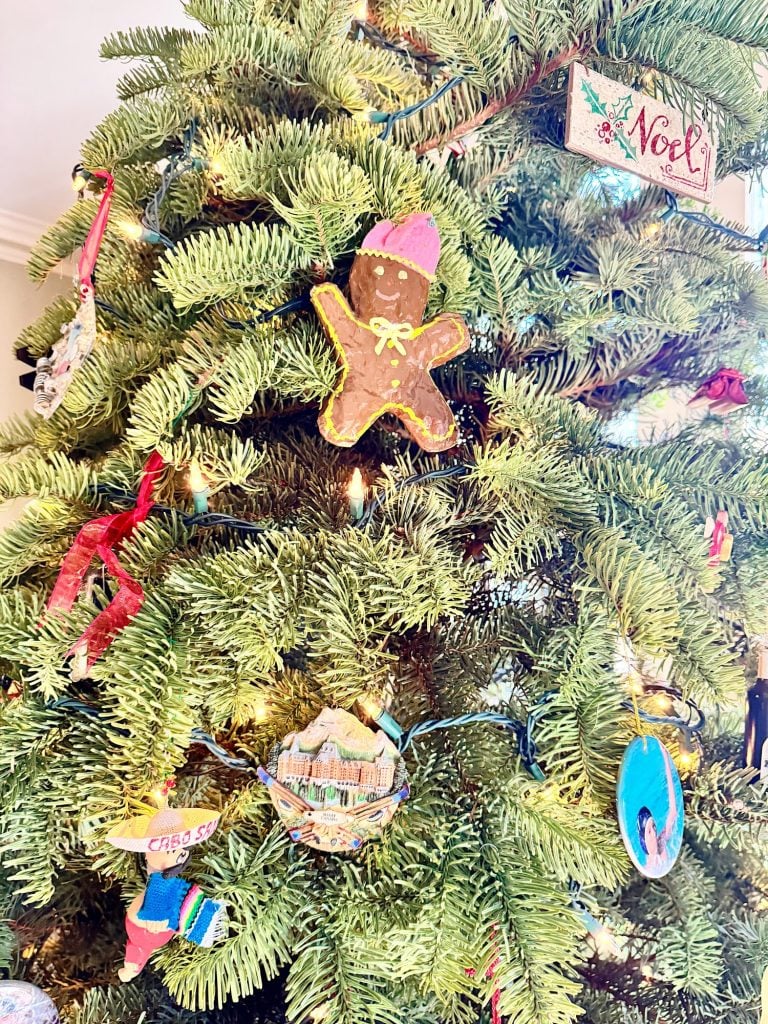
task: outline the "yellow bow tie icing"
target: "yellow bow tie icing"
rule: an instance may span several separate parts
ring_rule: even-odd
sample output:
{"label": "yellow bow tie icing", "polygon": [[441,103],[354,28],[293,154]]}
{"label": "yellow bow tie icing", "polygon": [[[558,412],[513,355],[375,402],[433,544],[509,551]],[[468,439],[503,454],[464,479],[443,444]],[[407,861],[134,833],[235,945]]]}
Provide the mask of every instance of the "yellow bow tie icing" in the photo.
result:
{"label": "yellow bow tie icing", "polygon": [[378,338],[374,351],[376,355],[381,355],[385,345],[390,348],[394,348],[403,356],[408,355],[402,342],[411,339],[415,333],[412,324],[407,322],[401,323],[393,323],[382,317],[373,317],[369,322],[369,327]]}

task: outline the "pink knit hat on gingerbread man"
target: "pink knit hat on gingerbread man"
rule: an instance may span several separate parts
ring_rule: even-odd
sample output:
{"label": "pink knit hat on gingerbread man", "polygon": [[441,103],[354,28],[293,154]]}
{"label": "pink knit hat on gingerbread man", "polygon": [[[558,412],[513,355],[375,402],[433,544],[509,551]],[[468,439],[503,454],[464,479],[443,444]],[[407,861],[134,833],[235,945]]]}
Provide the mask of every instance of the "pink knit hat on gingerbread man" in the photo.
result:
{"label": "pink knit hat on gingerbread man", "polygon": [[389,258],[405,264],[418,272],[431,281],[434,277],[440,253],[440,237],[434,218],[431,213],[411,213],[398,225],[388,220],[379,222],[368,232],[359,251],[362,254]]}

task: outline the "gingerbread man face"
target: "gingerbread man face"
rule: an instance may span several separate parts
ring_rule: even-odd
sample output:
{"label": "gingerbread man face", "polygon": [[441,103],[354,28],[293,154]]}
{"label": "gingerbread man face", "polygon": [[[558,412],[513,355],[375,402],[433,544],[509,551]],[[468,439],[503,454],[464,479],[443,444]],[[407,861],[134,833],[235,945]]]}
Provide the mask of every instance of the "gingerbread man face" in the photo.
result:
{"label": "gingerbread man face", "polygon": [[422,274],[397,260],[386,257],[358,253],[353,263],[349,280],[351,306],[360,319],[369,322],[375,317],[382,317],[393,323],[407,322],[417,327],[422,321],[428,298],[429,280]]}
{"label": "gingerbread man face", "polygon": [[399,226],[389,221],[377,223],[366,237],[353,262],[349,282],[351,306],[334,284],[323,284],[312,289],[312,300],[323,326],[340,359],[342,371],[338,383],[320,415],[319,428],[324,437],[338,446],[352,446],[383,413],[391,413],[401,420],[411,437],[426,451],[442,451],[457,444],[456,424],[452,411],[430,377],[429,371],[469,348],[469,333],[461,316],[446,313],[423,325],[422,321],[441,246],[435,222],[429,213],[410,214]]}

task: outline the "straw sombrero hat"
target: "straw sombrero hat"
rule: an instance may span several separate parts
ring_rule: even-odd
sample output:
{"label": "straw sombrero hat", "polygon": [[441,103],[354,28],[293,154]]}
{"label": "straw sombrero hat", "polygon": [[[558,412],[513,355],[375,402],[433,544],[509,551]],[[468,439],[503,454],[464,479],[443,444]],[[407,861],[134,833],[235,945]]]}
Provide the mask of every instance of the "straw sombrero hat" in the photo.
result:
{"label": "straw sombrero hat", "polygon": [[210,837],[219,823],[220,815],[218,811],[196,808],[166,808],[154,814],[134,817],[115,826],[106,837],[108,842],[121,849],[137,852],[159,852],[183,848],[203,842]]}

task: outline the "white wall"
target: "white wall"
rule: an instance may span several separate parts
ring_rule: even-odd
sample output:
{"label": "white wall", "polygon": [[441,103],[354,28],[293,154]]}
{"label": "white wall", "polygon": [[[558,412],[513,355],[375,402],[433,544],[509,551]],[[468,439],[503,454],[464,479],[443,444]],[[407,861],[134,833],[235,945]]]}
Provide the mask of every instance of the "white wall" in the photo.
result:
{"label": "white wall", "polygon": [[15,360],[13,353],[14,341],[24,327],[34,320],[55,297],[68,293],[74,286],[65,278],[54,275],[40,287],[28,278],[25,266],[0,261],[0,420],[32,408],[32,393],[19,387],[18,376],[31,369]]}

